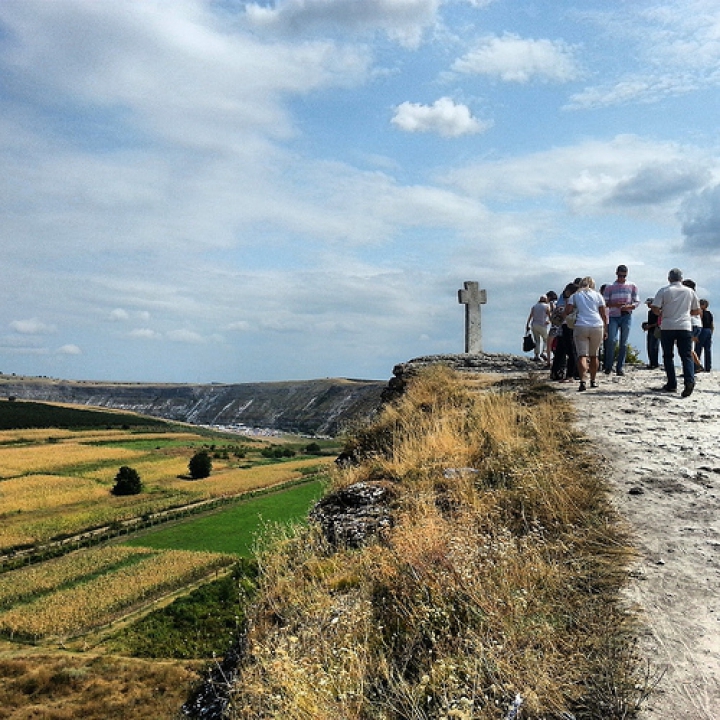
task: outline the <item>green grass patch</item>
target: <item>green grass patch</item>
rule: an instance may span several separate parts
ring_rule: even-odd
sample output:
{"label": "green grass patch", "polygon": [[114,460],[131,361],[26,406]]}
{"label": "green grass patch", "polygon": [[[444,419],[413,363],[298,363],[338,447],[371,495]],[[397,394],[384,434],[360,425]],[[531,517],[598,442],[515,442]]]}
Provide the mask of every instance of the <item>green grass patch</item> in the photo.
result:
{"label": "green grass patch", "polygon": [[238,629],[244,618],[246,600],[252,596],[257,572],[256,562],[248,560],[240,560],[231,573],[217,580],[207,583],[165,607],[152,612],[115,635],[108,643],[109,649],[136,657],[190,659],[222,656],[237,639]]}
{"label": "green grass patch", "polygon": [[204,551],[238,555],[247,558],[252,557],[255,538],[266,523],[284,523],[304,519],[312,503],[321,497],[324,485],[321,479],[293,486],[289,489],[259,496],[249,500],[242,501],[218,512],[147,533],[129,540],[125,544],[136,547],[149,547],[157,549],[170,549]]}

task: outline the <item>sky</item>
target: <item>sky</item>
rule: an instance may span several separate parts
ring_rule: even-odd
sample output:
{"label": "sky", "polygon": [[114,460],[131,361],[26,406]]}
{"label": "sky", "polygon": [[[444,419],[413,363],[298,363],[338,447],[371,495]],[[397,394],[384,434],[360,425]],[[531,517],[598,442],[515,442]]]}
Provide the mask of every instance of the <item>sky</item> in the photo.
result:
{"label": "sky", "polygon": [[[81,380],[198,383],[237,383],[341,377],[388,380],[394,365],[418,356],[464,352],[464,313],[457,291],[472,280],[488,293],[481,313],[484,351],[519,353],[529,309],[542,293],[589,274],[600,284],[613,281],[616,265],[625,263],[643,301],[667,283],[667,270],[679,266],[720,314],[720,0],[272,0],[0,0],[0,372]],[[635,317],[630,343],[643,348],[643,306]]]}

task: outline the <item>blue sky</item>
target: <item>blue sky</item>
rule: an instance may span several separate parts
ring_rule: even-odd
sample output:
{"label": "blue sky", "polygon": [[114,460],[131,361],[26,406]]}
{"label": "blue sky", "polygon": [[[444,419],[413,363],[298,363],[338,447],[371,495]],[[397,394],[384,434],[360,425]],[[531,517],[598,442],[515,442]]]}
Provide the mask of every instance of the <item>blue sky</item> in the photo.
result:
{"label": "blue sky", "polygon": [[[0,308],[0,372],[93,380],[191,382],[249,382],[342,376],[386,380],[395,364],[420,355],[464,351],[464,312],[456,293],[470,279],[488,291],[483,313],[483,345],[487,352],[519,352],[527,311],[541,293],[584,275],[611,282],[617,263],[626,263],[643,299],[665,284],[668,268],[680,266],[716,310],[720,240],[720,4],[719,0],[511,2],[507,0],[280,0],[254,3],[229,0],[4,0],[0,1]],[[636,318],[630,342],[642,347],[641,316]]]}

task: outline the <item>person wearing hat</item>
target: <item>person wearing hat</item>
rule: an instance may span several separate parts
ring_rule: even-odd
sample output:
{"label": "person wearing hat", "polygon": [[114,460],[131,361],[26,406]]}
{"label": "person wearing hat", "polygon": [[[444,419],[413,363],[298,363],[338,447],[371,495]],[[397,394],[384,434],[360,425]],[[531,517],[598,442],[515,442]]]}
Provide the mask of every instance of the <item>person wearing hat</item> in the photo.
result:
{"label": "person wearing hat", "polygon": [[692,394],[695,386],[695,368],[692,356],[692,315],[701,315],[699,300],[694,290],[682,283],[683,275],[681,269],[673,268],[668,273],[669,284],[658,291],[652,303],[652,309],[661,319],[661,343],[664,367],[667,375],[667,383],[660,389],[664,392],[675,392],[677,388],[677,381],[674,363],[674,348],[676,343],[682,366],[684,385],[681,397],[687,397]]}
{"label": "person wearing hat", "polygon": [[646,299],[645,303],[648,308],[648,312],[647,321],[642,323],[642,329],[647,332],[646,343],[646,349],[648,357],[648,369],[655,369],[659,367],[659,355],[660,343],[659,318],[652,309],[653,298],[651,297]]}
{"label": "person wearing hat", "polygon": [[620,336],[618,346],[616,373],[620,376],[624,375],[624,366],[626,355],[626,349],[632,321],[632,313],[640,304],[637,286],[632,283],[627,282],[628,267],[621,264],[616,269],[617,278],[615,282],[606,286],[603,294],[609,314],[609,321],[608,334],[604,347],[604,373],[611,374],[615,358],[615,345],[619,331]]}

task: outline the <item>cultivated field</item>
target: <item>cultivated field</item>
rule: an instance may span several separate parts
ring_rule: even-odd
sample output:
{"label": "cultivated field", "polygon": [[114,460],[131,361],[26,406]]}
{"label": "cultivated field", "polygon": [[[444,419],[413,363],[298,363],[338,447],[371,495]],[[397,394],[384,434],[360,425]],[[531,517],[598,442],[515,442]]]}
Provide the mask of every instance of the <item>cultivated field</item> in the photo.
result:
{"label": "cultivated field", "polygon": [[[0,554],[7,555],[16,550],[65,538],[98,528],[117,524],[206,500],[226,498],[301,478],[329,463],[331,458],[300,456],[270,461],[260,454],[263,444],[246,439],[210,438],[185,430],[135,433],[126,429],[65,431],[52,428],[44,430],[2,431],[0,438]],[[119,466],[132,466],[140,475],[145,489],[140,495],[116,497],[110,494]],[[188,461],[195,451],[207,447],[214,457],[211,477],[193,482],[188,475]]]}
{"label": "cultivated field", "polygon": [[[237,558],[228,553],[179,550],[171,546],[160,549],[118,546],[117,537],[126,540],[139,528],[177,518],[169,510],[197,509],[205,501],[233,502],[234,498],[313,476],[331,462],[331,456],[303,454],[302,443],[284,443],[284,455],[268,458],[269,442],[162,424],[155,421],[144,427],[138,417],[132,427],[125,416],[118,416],[117,427],[108,425],[108,413],[98,414],[98,428],[92,425],[92,413],[82,409],[77,416],[67,414],[71,409],[62,406],[60,417],[69,419],[72,429],[51,427],[0,430],[0,571],[0,637],[32,641],[79,636],[233,563]],[[13,422],[7,415],[17,409],[23,424],[50,424],[54,406],[6,401],[1,409],[6,426]],[[116,496],[111,493],[120,466],[132,466],[140,475],[144,490],[138,495]],[[202,480],[190,479],[188,461],[200,449],[206,450],[214,460],[211,476]],[[99,542],[115,539],[116,545]]]}
{"label": "cultivated field", "polygon": [[49,561],[39,566],[11,571],[0,577],[0,605],[10,604],[11,608],[0,613],[0,633],[11,639],[36,640],[51,637],[65,638],[81,634],[111,622],[131,610],[145,604],[164,593],[202,578],[222,566],[231,564],[234,558],[217,554],[168,550],[160,552],[144,549],[102,547],[80,551]]}
{"label": "cultivated field", "polygon": [[[152,718],[172,716],[186,699],[192,682],[213,654],[225,652],[243,612],[237,588],[248,566],[254,535],[263,524],[302,517],[313,498],[320,494],[321,478],[335,457],[337,445],[323,440],[309,452],[308,443],[297,438],[248,438],[119,413],[33,403],[0,401],[0,674],[0,719],[53,718]],[[130,466],[139,473],[144,488],[138,495],[116,496],[111,493],[120,466]],[[188,460],[201,449],[213,458],[210,477],[194,481],[189,474]],[[134,656],[161,658],[133,669]],[[183,598],[178,610],[172,611],[174,599]]]}

